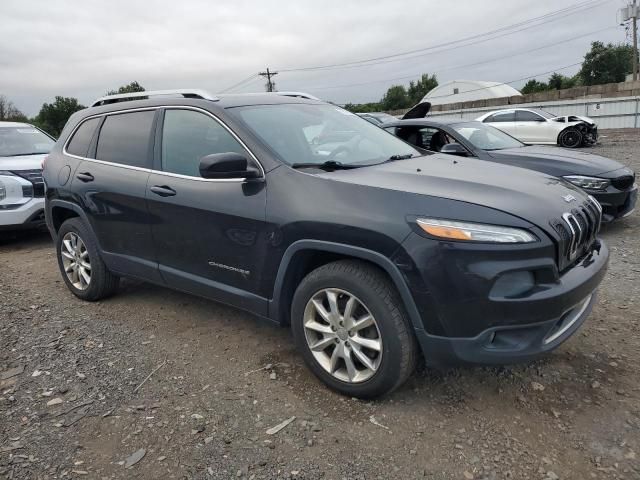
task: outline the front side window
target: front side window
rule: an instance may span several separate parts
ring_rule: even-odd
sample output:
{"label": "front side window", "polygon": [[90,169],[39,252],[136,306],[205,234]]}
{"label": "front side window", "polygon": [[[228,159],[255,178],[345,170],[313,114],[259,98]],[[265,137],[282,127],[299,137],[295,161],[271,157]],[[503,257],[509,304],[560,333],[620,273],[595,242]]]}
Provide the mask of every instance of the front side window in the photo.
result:
{"label": "front side window", "polygon": [[335,106],[322,104],[277,104],[239,107],[228,109],[231,114],[235,116],[255,134],[286,164],[320,164],[331,161],[339,162],[344,165],[362,166],[384,162],[394,156],[420,156],[419,152],[401,140],[356,115]]}
{"label": "front side window", "polygon": [[242,155],[249,159],[249,154],[235,138],[217,121],[205,114],[188,110],[174,109],[167,109],[165,113],[163,127],[161,154],[162,170],[166,172],[196,177],[200,177],[199,166],[202,157],[212,154],[234,152]]}
{"label": "front side window", "polygon": [[455,124],[450,127],[472,144],[475,148],[483,150],[498,150],[510,148],[516,148],[523,147],[524,144],[502,131],[496,128],[476,122]]}
{"label": "front side window", "polygon": [[45,154],[49,152],[55,143],[51,138],[39,130],[30,125],[15,127],[0,127],[0,157],[17,156],[25,156],[39,154]]}
{"label": "front side window", "polygon": [[91,141],[93,137],[96,128],[100,122],[100,118],[93,118],[82,123],[75,132],[66,149],[67,153],[83,157],[87,156]]}
{"label": "front side window", "polygon": [[533,112],[525,110],[518,110],[516,113],[516,117],[517,121],[522,122],[545,122],[544,118]]}
{"label": "front side window", "polygon": [[96,155],[96,159],[136,167],[150,167],[150,145],[151,133],[155,111],[151,110],[110,115],[106,117],[99,134]]}
{"label": "front side window", "polygon": [[515,122],[515,111],[508,111],[506,112],[500,112],[492,115],[484,120],[485,123],[502,122]]}

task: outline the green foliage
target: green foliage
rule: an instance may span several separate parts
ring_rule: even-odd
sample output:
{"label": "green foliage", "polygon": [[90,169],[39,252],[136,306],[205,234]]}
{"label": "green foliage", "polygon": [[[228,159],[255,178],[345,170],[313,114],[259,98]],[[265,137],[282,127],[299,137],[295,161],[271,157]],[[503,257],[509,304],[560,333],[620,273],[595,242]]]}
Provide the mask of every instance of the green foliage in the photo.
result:
{"label": "green foliage", "polygon": [[26,122],[29,120],[5,95],[0,95],[0,121],[5,121]]}
{"label": "green foliage", "polygon": [[107,92],[107,95],[123,94],[128,93],[142,92],[146,91],[144,87],[140,85],[136,80],[126,85],[121,86],[116,90],[111,90]]}
{"label": "green foliage", "polygon": [[382,108],[381,104],[377,102],[370,103],[362,104],[357,104],[349,103],[344,106],[345,109],[354,113],[360,113],[381,112]]}
{"label": "green foliage", "polygon": [[528,94],[540,92],[549,90],[549,84],[533,79],[530,79],[521,90],[521,94]]}
{"label": "green foliage", "polygon": [[549,89],[554,90],[552,89],[559,90],[564,89],[571,88],[575,87],[579,80],[575,77],[568,77],[558,73],[553,73],[549,79],[548,82]]}
{"label": "green foliage", "polygon": [[617,45],[610,43],[606,45],[601,42],[597,41],[591,43],[591,50],[586,54],[579,74],[584,85],[596,85],[609,83],[624,82],[627,74],[632,72],[633,49],[630,45],[618,44]]}
{"label": "green foliage", "polygon": [[38,115],[33,120],[34,124],[56,138],[58,137],[67,121],[72,114],[86,107],[78,103],[77,99],[68,97],[56,96],[54,102],[50,104],[44,103]]}
{"label": "green foliage", "polygon": [[438,82],[435,74],[431,75],[427,74],[423,74],[417,82],[410,81],[407,92],[409,100],[410,106],[418,104],[426,94],[434,88],[438,86]]}
{"label": "green foliage", "polygon": [[410,100],[407,91],[405,87],[401,85],[394,85],[389,88],[380,102],[383,110],[390,111],[407,108],[411,106]]}

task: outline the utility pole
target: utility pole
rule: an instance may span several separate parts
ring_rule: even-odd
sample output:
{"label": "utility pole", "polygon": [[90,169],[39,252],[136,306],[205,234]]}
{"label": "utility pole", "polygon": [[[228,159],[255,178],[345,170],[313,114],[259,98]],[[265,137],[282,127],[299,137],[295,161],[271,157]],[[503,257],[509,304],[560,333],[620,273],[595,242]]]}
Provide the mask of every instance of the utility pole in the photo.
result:
{"label": "utility pole", "polygon": [[270,72],[269,68],[267,66],[266,72],[261,72],[257,75],[259,75],[267,78],[267,82],[266,89],[267,87],[267,92],[273,92],[275,88],[275,82],[272,82],[271,78],[279,73],[277,72]]}
{"label": "utility pole", "polygon": [[633,73],[632,80],[635,82],[638,78],[638,43],[637,24],[638,10],[637,1],[633,0],[632,6],[633,10],[632,25],[633,33],[632,31],[633,41]]}

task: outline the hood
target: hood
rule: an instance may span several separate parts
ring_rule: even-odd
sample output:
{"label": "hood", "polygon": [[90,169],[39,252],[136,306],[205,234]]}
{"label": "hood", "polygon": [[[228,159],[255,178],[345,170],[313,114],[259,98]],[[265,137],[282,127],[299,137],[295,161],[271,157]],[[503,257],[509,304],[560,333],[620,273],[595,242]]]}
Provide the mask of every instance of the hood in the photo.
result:
{"label": "hood", "polygon": [[563,116],[555,117],[550,120],[563,123],[570,123],[583,122],[587,123],[591,125],[595,125],[594,120],[589,117],[583,116],[570,115],[568,116]]}
{"label": "hood", "polygon": [[36,155],[14,156],[4,157],[0,156],[0,171],[39,170],[42,168],[42,162],[47,155],[48,154],[34,154]]}
{"label": "hood", "polygon": [[423,102],[411,108],[408,112],[403,115],[402,120],[408,119],[412,119],[423,118],[427,115],[430,110],[431,106],[431,102]]}
{"label": "hood", "polygon": [[574,207],[587,201],[587,195],[569,183],[555,177],[524,169],[448,155],[435,154],[427,157],[418,157],[406,160],[400,160],[369,167],[325,173],[320,176],[337,181],[461,201],[488,207],[517,216],[547,231],[551,230],[549,220],[557,218]]}
{"label": "hood", "polygon": [[586,152],[546,146],[528,146],[524,147],[491,151],[486,152],[490,157],[507,164],[535,170],[555,176],[576,175],[588,175],[595,176],[604,174],[624,167],[624,165],[612,159]]}

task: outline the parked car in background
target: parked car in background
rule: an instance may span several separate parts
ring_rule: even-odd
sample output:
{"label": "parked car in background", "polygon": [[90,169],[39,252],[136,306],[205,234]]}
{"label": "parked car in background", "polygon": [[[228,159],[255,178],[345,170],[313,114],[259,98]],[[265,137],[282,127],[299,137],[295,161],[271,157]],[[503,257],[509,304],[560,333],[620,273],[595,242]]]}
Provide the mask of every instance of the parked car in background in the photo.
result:
{"label": "parked car in background", "polygon": [[534,170],[563,179],[581,188],[599,202],[603,210],[603,222],[608,222],[629,215],[635,207],[638,194],[638,187],[635,183],[635,171],[612,159],[585,152],[545,146],[528,146],[509,135],[485,123],[462,121],[458,119],[424,118],[416,118],[385,123],[382,127],[411,144],[425,150],[461,156]]}
{"label": "parked car in background", "polygon": [[383,123],[391,121],[398,119],[397,118],[389,114],[382,112],[376,112],[372,113],[357,113],[357,115],[372,123],[377,126],[379,126]]}
{"label": "parked car in background", "polygon": [[567,148],[575,148],[596,143],[598,137],[597,126],[591,118],[573,115],[567,116],[557,116],[540,109],[518,108],[512,108],[487,113],[477,118],[476,120],[500,129],[526,144],[540,144],[557,145]]}
{"label": "parked car in background", "polygon": [[[328,386],[348,396],[374,397],[394,390],[410,376],[421,350],[428,364],[477,363],[502,364],[533,359],[557,347],[582,325],[596,300],[595,292],[607,268],[608,248],[597,238],[601,217],[599,203],[578,188],[541,173],[470,159],[452,163],[451,156],[436,154],[424,159],[419,150],[346,110],[315,100],[269,95],[215,97],[205,92],[179,91],[172,97],[145,92],[146,100],[128,101],[126,94],[110,98],[119,102],[99,102],[72,115],[45,164],[46,219],[54,239],[61,276],[71,292],[82,300],[95,301],[114,293],[120,276],[130,276],[229,304],[292,328],[294,339],[308,367]],[[319,153],[313,140],[320,131],[355,133],[335,136]]]}
{"label": "parked car in background", "polygon": [[42,227],[44,223],[44,202],[45,186],[42,177],[42,163],[46,155],[54,145],[55,140],[44,132],[29,124],[3,121],[0,125],[0,230],[16,230]]}

